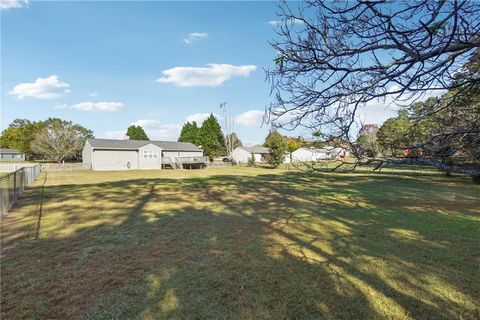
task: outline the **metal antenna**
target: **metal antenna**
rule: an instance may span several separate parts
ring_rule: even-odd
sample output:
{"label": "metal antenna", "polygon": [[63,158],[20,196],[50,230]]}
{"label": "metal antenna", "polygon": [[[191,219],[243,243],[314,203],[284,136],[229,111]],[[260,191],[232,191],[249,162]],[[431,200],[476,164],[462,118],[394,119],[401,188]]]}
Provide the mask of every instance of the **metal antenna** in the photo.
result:
{"label": "metal antenna", "polygon": [[230,111],[230,109],[227,105],[227,102],[224,102],[220,104],[220,109],[222,109],[223,113],[224,130],[225,134],[225,140],[227,151],[227,156],[230,157],[233,151],[233,146],[234,140],[233,142],[234,123],[232,115]]}

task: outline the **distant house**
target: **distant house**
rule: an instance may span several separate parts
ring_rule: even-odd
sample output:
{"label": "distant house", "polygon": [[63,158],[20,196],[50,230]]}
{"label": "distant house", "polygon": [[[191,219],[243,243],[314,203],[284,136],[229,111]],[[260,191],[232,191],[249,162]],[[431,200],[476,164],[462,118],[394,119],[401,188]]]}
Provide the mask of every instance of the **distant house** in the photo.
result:
{"label": "distant house", "polygon": [[184,168],[188,168],[203,167],[208,161],[203,155],[203,150],[191,143],[185,142],[163,141],[127,140],[95,139],[87,139],[82,154],[83,161],[84,165],[90,165],[93,170],[103,171],[108,170],[156,169],[167,168],[179,169]]}
{"label": "distant house", "polygon": [[333,160],[343,158],[349,155],[347,149],[341,148],[328,146],[324,148],[300,148],[290,154],[286,155],[285,160],[286,163],[295,162],[308,162],[324,160]]}
{"label": "distant house", "polygon": [[250,159],[254,158],[256,163],[266,163],[271,152],[269,148],[259,146],[251,147],[245,147],[241,146],[233,150],[232,154],[232,158],[236,163],[243,164],[248,163]]}
{"label": "distant house", "polygon": [[0,161],[25,161],[25,155],[21,153],[21,151],[17,149],[3,148],[1,149],[0,150]]}

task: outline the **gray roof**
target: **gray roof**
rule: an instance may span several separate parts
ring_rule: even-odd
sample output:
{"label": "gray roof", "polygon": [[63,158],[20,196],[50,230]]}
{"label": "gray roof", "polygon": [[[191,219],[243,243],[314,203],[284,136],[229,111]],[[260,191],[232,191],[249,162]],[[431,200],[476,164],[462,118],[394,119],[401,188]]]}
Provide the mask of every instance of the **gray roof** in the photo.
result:
{"label": "gray roof", "polygon": [[165,141],[134,140],[124,140],[102,139],[87,139],[88,143],[94,148],[107,148],[130,149],[137,149],[144,146],[149,144],[153,144],[167,151],[202,151],[200,148],[191,143],[187,142]]}
{"label": "gray roof", "polygon": [[271,153],[271,152],[270,148],[259,146],[256,146],[252,147],[240,147],[250,153],[255,154],[267,154]]}
{"label": "gray roof", "polygon": [[21,154],[20,150],[16,149],[8,148],[1,148],[0,151],[0,153],[8,153]]}

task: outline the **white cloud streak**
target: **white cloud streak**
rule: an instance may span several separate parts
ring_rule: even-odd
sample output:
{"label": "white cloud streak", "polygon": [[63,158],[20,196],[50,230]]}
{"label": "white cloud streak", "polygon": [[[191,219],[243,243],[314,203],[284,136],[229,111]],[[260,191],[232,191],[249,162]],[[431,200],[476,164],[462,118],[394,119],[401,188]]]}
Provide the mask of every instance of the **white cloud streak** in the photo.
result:
{"label": "white cloud streak", "polygon": [[188,34],[183,40],[186,44],[190,44],[194,42],[198,41],[202,39],[208,38],[208,34],[207,33],[199,32],[195,32]]}
{"label": "white cloud streak", "polygon": [[[194,114],[189,115],[186,117],[186,121],[189,122],[195,121],[197,124],[201,125],[204,120],[209,117],[211,113],[196,113]],[[220,122],[223,118],[223,117],[217,114],[213,113],[213,114]]]}
{"label": "white cloud streak", "polygon": [[176,67],[162,71],[163,77],[157,79],[157,82],[162,83],[171,83],[178,87],[216,87],[220,86],[225,82],[229,80],[233,77],[246,77],[257,68],[255,65],[245,65],[237,66],[229,64],[207,64],[207,67]]}
{"label": "white cloud streak", "polygon": [[0,0],[0,10],[8,9],[17,8],[27,7],[29,2],[28,0]]}
{"label": "white cloud streak", "polygon": [[75,104],[69,106],[70,109],[74,109],[84,111],[107,111],[109,112],[118,111],[124,108],[124,107],[123,103],[119,102],[83,102]]}
{"label": "white cloud streak", "polygon": [[290,19],[286,21],[284,20],[271,20],[267,22],[270,26],[275,27],[279,26],[280,24],[284,24],[286,22],[292,24],[303,24],[303,21],[299,19]]}
{"label": "white cloud streak", "polygon": [[141,126],[142,128],[153,127],[159,126],[161,124],[160,121],[156,120],[148,119],[143,119],[141,120],[137,120],[137,121],[132,123],[132,125]]}
{"label": "white cloud streak", "polygon": [[21,83],[15,86],[8,94],[16,97],[21,100],[26,97],[30,97],[38,99],[55,99],[61,97],[61,96],[70,92],[70,85],[66,83],[59,80],[57,75],[51,75],[45,78],[38,78],[32,83]]}
{"label": "white cloud streak", "polygon": [[261,110],[257,110],[253,109],[255,110],[250,110],[243,113],[235,117],[234,122],[235,120],[235,124],[253,127],[259,127],[262,125],[263,119],[265,112]]}

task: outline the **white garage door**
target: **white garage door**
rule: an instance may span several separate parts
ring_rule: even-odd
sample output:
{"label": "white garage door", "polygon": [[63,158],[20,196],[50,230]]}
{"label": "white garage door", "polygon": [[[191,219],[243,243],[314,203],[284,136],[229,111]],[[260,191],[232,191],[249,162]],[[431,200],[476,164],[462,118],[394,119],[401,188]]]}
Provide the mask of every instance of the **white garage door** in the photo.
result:
{"label": "white garage door", "polygon": [[93,170],[125,170],[138,169],[138,152],[131,150],[95,150],[93,153]]}

